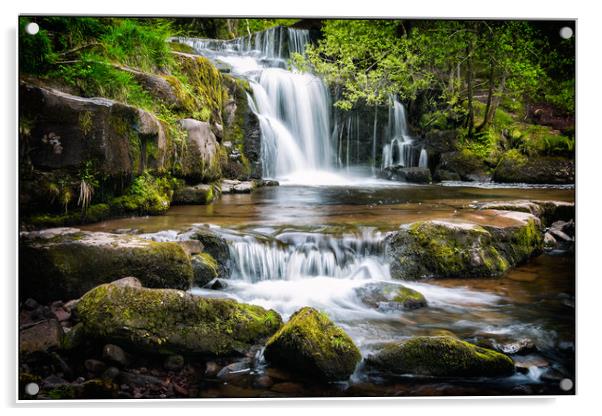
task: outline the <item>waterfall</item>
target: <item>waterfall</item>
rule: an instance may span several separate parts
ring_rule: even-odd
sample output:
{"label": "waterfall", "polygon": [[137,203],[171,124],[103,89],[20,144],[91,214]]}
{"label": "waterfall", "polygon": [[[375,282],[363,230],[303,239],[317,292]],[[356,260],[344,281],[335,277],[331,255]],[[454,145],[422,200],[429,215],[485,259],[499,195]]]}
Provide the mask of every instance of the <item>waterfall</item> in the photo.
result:
{"label": "waterfall", "polygon": [[384,234],[368,229],[358,235],[347,235],[339,237],[316,233],[289,232],[278,235],[274,240],[268,241],[249,236],[230,242],[230,256],[232,260],[232,278],[252,282],[263,280],[293,280],[318,276],[342,278],[346,277],[365,278],[384,278],[369,267],[369,260],[378,260],[381,264],[384,253]]}
{"label": "waterfall", "polygon": [[332,106],[329,92],[322,80],[311,73],[301,73],[294,69],[288,70],[286,60],[294,53],[304,54],[309,38],[309,31],[282,27],[275,27],[262,32],[255,33],[249,36],[227,41],[179,38],[179,40],[192,46],[197,52],[230,65],[234,74],[249,80],[253,93],[250,103],[259,120],[262,136],[262,160],[263,176],[281,179],[294,174],[307,176],[307,172],[319,172],[335,169],[335,155],[331,141],[330,119]]}
{"label": "waterfall", "polygon": [[425,149],[420,150],[415,144],[414,138],[410,135],[407,123],[407,118],[404,106],[397,99],[391,98],[392,105],[389,110],[389,124],[388,131],[390,142],[383,146],[382,159],[382,169],[394,166],[409,167],[426,167],[427,155]]}
{"label": "waterfall", "polygon": [[427,152],[425,148],[422,148],[421,152],[420,153],[419,163],[418,166],[422,168],[427,168],[428,166],[428,156]]}

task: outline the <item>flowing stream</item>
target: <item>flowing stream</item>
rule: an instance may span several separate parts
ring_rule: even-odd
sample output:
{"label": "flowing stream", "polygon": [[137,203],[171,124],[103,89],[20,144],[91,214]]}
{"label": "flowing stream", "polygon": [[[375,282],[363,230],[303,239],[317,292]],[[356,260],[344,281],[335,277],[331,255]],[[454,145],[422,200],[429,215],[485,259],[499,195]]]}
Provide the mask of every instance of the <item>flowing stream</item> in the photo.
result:
{"label": "flowing stream", "polygon": [[[517,341],[528,339],[537,347],[537,354],[526,358],[548,361],[547,368],[571,373],[574,361],[574,257],[541,256],[497,279],[458,279],[403,283],[425,295],[429,307],[413,310],[391,310],[367,304],[364,296],[377,284],[401,284],[391,279],[384,251],[384,238],[402,224],[431,219],[464,220],[493,225],[501,219],[469,207],[476,201],[522,199],[574,200],[574,190],[533,186],[499,187],[494,184],[414,185],[375,179],[376,156],[382,148],[382,168],[399,165],[405,167],[428,166],[428,152],[409,132],[404,106],[392,97],[386,129],[379,128],[376,108],[365,137],[373,164],[360,167],[359,143],[362,139],[359,119],[333,120],[331,97],[321,78],[294,70],[288,59],[292,53],[303,53],[310,36],[305,30],[277,28],[233,41],[181,39],[200,53],[231,66],[232,74],[249,79],[254,94],[248,99],[259,120],[262,133],[262,158],[264,177],[277,178],[283,186],[261,188],[251,194],[224,195],[210,206],[173,206],[165,216],[118,219],[82,227],[86,229],[135,233],[160,241],[185,240],[191,237],[191,228],[207,227],[226,238],[230,253],[230,275],[224,290],[193,288],[191,292],[211,296],[223,296],[277,310],[285,320],[302,306],[312,306],[324,311],[353,338],[365,357],[380,343],[416,335],[450,334],[469,341],[488,340],[494,345],[510,348]],[[494,393],[504,383],[507,393],[525,385],[542,385],[541,371],[536,368],[495,383]],[[353,383],[373,382],[379,395],[388,393],[377,378],[358,369],[352,379]],[[416,394],[411,382],[407,394]],[[439,382],[430,382],[433,388],[441,388]],[[442,394],[458,392],[452,389]]]}

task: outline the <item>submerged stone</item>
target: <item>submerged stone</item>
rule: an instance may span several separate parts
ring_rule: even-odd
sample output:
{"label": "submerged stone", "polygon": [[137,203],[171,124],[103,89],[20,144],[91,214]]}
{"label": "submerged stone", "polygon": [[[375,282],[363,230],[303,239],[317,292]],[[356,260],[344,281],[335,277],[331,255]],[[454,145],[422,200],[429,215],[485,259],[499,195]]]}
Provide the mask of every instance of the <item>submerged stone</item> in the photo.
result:
{"label": "submerged stone", "polygon": [[30,296],[43,301],[78,298],[86,292],[99,284],[110,282],[122,277],[137,276],[145,287],[158,287],[187,289],[192,285],[193,273],[190,258],[181,246],[173,242],[155,242],[133,236],[98,232],[87,232],[72,228],[61,228],[20,234],[20,289],[24,296]]}
{"label": "submerged stone", "polygon": [[427,305],[425,297],[419,292],[407,287],[398,284],[384,283],[372,283],[361,287],[356,290],[358,295],[363,303],[380,310],[384,312],[408,309],[415,309],[423,307]]}
{"label": "submerged stone", "polygon": [[369,366],[392,373],[447,377],[494,377],[511,375],[514,371],[514,363],[510,358],[503,354],[462,341],[455,338],[446,336],[434,337],[421,337],[412,338],[406,341],[388,343],[377,353],[368,357],[366,361]]}
{"label": "submerged stone", "polygon": [[282,324],[279,314],[272,310],[266,310],[259,306],[243,304],[230,299],[207,298],[195,296],[183,291],[168,289],[152,289],[104,284],[93,289],[83,296],[77,307],[81,321],[88,333],[114,343],[129,345],[133,348],[154,353],[173,354],[193,354],[226,355],[238,354],[246,351],[253,345],[273,334]]}
{"label": "submerged stone", "polygon": [[326,314],[309,307],[304,307],[293,314],[287,323],[267,341],[264,354],[267,360],[273,365],[314,377],[325,380],[346,380],[354,371],[357,364],[361,359],[361,354],[350,337],[330,320]]}

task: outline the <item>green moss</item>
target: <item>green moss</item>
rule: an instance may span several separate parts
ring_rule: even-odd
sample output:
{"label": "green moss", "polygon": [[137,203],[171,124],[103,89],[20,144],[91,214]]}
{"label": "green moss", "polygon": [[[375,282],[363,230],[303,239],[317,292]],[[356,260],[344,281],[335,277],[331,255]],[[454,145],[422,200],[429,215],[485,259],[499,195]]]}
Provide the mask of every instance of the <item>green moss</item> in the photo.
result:
{"label": "green moss", "polygon": [[165,213],[169,208],[173,191],[178,185],[178,181],[168,177],[156,177],[146,172],[136,178],[131,185],[123,195],[112,199],[109,203],[113,212],[118,215],[128,214],[149,215],[159,215]]}
{"label": "green moss", "polygon": [[265,353],[266,359],[275,365],[284,367],[305,374],[328,380],[341,380],[346,379],[352,374],[361,358],[361,354],[351,339],[343,330],[332,323],[326,314],[309,307],[305,307],[294,313],[284,326],[270,338],[266,344]]}
{"label": "green moss", "polygon": [[178,42],[169,42],[169,46],[173,51],[185,53],[194,54],[195,50],[190,46],[184,43]]}
{"label": "green moss", "polygon": [[123,287],[107,284],[98,287],[85,294],[77,307],[78,313],[88,332],[118,342],[125,342],[137,348],[155,353],[171,353],[178,352],[226,355],[244,351],[252,344],[274,333],[282,323],[279,315],[273,311],[267,311],[259,306],[242,304],[230,299],[205,298],[193,296],[180,291]]}
{"label": "green moss", "polygon": [[74,387],[70,384],[64,384],[53,388],[46,393],[50,399],[58,400],[65,399],[63,400],[72,399],[76,399],[76,391]]}
{"label": "green moss", "polygon": [[192,265],[194,273],[194,281],[196,285],[201,287],[204,286],[212,280],[219,276],[219,266],[216,260],[207,252],[203,252],[192,256]]}
{"label": "green moss", "polygon": [[375,355],[367,359],[368,364],[393,373],[423,375],[445,377],[455,377],[508,376],[514,372],[514,363],[510,358],[503,354],[465,342],[449,336],[425,337],[425,336],[411,338],[409,341],[389,343]]}
{"label": "green moss", "polygon": [[79,118],[79,122],[80,128],[85,137],[86,136],[91,132],[93,127],[92,114],[90,111],[85,111],[80,114]]}
{"label": "green moss", "polygon": [[415,290],[402,286],[397,291],[397,292],[393,298],[393,301],[400,303],[404,305],[404,307],[412,308],[422,306],[426,304],[426,300],[423,294]]}

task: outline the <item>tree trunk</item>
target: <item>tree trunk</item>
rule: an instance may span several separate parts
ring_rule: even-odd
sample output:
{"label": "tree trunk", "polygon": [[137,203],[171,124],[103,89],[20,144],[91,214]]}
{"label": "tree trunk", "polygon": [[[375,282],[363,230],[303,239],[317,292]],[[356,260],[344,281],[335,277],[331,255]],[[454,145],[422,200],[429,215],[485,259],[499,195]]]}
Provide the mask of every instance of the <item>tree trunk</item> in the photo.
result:
{"label": "tree trunk", "polygon": [[498,107],[505,90],[506,74],[507,73],[504,73],[501,80],[499,88],[498,87],[498,92],[493,100],[492,105],[490,110],[487,114],[487,121],[486,119],[487,124],[490,124],[493,120]]}
{"label": "tree trunk", "polygon": [[490,64],[488,80],[488,93],[487,100],[482,123],[476,128],[477,132],[484,130],[488,126],[491,121],[490,111],[492,106],[492,102],[494,90],[494,64],[491,60]]}
{"label": "tree trunk", "polygon": [[466,76],[467,82],[467,103],[468,115],[466,125],[468,129],[468,136],[470,139],[473,135],[474,123],[473,91],[473,63],[472,59],[473,49],[473,41],[474,40],[470,39],[467,45],[467,72]]}

